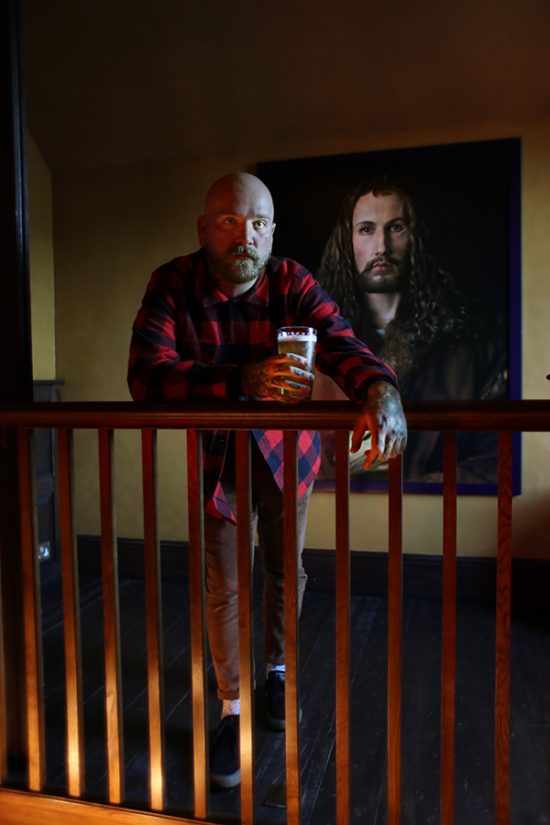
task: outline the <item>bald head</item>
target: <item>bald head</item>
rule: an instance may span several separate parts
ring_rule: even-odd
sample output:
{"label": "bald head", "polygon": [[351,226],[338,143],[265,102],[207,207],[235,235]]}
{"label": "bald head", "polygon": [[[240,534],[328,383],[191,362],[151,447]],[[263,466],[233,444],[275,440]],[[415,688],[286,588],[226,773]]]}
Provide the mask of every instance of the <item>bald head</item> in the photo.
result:
{"label": "bald head", "polygon": [[228,294],[237,295],[249,289],[264,269],[271,253],[273,232],[275,227],[273,220],[273,201],[268,188],[256,176],[243,172],[224,175],[210,187],[205,199],[204,212],[198,219],[198,229],[199,239],[206,252],[211,272],[218,280],[222,289]]}
{"label": "bald head", "polygon": [[237,172],[225,175],[213,183],[207,193],[204,208],[204,214],[207,215],[212,212],[218,211],[221,205],[237,203],[243,205],[248,204],[253,206],[255,211],[262,212],[273,221],[274,208],[270,191],[260,179],[253,175],[245,172]]}

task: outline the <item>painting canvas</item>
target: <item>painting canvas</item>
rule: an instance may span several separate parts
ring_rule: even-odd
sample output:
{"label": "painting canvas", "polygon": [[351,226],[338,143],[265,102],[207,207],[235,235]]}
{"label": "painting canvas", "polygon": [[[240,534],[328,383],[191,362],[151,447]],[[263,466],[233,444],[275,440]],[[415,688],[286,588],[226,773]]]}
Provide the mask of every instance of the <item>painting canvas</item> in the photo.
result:
{"label": "painting canvas", "polygon": [[[273,192],[276,225],[273,254],[293,258],[308,267],[337,302],[354,329],[354,334],[396,369],[405,400],[520,398],[521,283],[520,266],[520,140],[506,139],[258,163],[257,174]],[[497,489],[497,434],[459,433],[458,438],[458,493],[494,494]],[[411,432],[404,460],[404,492],[440,492],[442,479],[442,447],[440,434]],[[365,474],[359,461],[350,462],[351,490],[386,489],[387,467],[381,466]],[[323,432],[322,464],[316,489],[331,489],[334,485],[333,435]],[[345,398],[332,380],[317,374],[314,397],[324,399]],[[520,437],[514,443],[514,493],[520,492]]]}

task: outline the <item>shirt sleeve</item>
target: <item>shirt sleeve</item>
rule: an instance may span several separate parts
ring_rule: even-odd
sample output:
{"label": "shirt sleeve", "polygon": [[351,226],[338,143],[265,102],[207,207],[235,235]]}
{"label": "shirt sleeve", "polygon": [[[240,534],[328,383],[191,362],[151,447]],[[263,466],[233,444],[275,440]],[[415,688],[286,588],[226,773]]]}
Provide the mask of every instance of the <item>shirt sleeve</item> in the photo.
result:
{"label": "shirt sleeve", "polygon": [[182,276],[176,267],[167,265],[153,274],[133,326],[128,369],[128,385],[133,399],[137,401],[204,400],[237,399],[242,391],[240,381],[240,367],[235,364],[209,364],[199,360],[199,345],[196,328],[191,319],[190,295],[182,288]]}
{"label": "shirt sleeve", "polygon": [[299,323],[317,328],[316,366],[322,372],[330,376],[350,399],[358,403],[365,402],[369,385],[378,380],[384,380],[399,389],[398,379],[392,368],[373,353],[365,343],[356,338],[351,326],[342,316],[338,306],[323,289],[313,276],[307,270],[303,270],[297,281],[297,290],[295,294],[296,312],[300,319]]}

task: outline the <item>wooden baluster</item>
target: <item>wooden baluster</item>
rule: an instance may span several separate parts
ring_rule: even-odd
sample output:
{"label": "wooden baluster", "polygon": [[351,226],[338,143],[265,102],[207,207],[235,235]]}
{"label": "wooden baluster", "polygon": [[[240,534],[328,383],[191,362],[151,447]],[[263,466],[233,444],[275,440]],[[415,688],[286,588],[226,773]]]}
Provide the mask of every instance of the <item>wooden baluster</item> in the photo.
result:
{"label": "wooden baluster", "polygon": [[6,676],[5,652],[4,643],[4,631],[3,612],[4,608],[2,598],[3,589],[0,564],[0,785],[5,783],[7,775],[7,756],[8,748],[7,743],[8,739],[7,728]]}
{"label": "wooden baluster", "polygon": [[400,456],[389,462],[389,547],[388,570],[388,689],[387,706],[388,794],[388,825],[399,825],[401,818],[401,650],[402,628],[402,457]]}
{"label": "wooden baluster", "polygon": [[202,434],[195,430],[187,430],[189,553],[189,582],[192,685],[193,720],[193,771],[194,793],[194,814],[197,819],[206,819],[208,811],[208,748],[206,698],[206,648],[205,625],[205,574],[204,521],[203,517],[204,503],[202,469]]}
{"label": "wooden baluster", "polygon": [[496,657],[495,704],[495,825],[508,825],[510,816],[510,779],[509,775],[510,757],[510,629],[512,554],[512,432],[500,432],[499,437],[498,530],[496,608]]}
{"label": "wooden baluster", "polygon": [[165,804],[165,743],[163,709],[162,633],[161,583],[160,554],[157,515],[157,435],[155,430],[142,430],[142,464],[144,531],[144,566],[147,636],[148,710],[148,723],[150,762],[150,805],[153,810],[163,811]]}
{"label": "wooden baluster", "polygon": [[240,726],[241,804],[241,825],[254,825],[254,786],[253,767],[254,763],[253,702],[254,671],[253,666],[253,622],[252,617],[253,605],[252,558],[253,549],[251,527],[250,447],[248,431],[236,431],[235,436],[235,447],[237,494],[238,587],[239,593],[239,637],[241,713]]}
{"label": "wooden baluster", "polygon": [[440,789],[441,825],[453,825],[454,821],[455,712],[456,677],[456,553],[457,545],[456,432],[445,432],[443,436],[444,448],[443,523],[443,573],[442,596],[442,647],[441,684],[441,766]]}
{"label": "wooden baluster", "polygon": [[350,563],[349,538],[349,431],[335,431],[335,500],[336,522],[336,715],[336,822],[340,825],[348,825],[350,818],[350,675],[351,671],[350,636]]}
{"label": "wooden baluster", "polygon": [[108,798],[111,803],[120,804],[124,795],[124,768],[122,718],[122,691],[120,651],[119,605],[117,552],[113,490],[113,430],[102,428],[99,433],[100,508],[101,518],[101,552],[103,595],[103,609],[105,660],[105,700],[107,747]]}
{"label": "wooden baluster", "polygon": [[34,467],[32,451],[32,431],[21,429],[18,433],[19,490],[20,502],[21,550],[22,557],[24,626],[26,678],[26,701],[28,768],[28,788],[33,791],[42,791],[45,775],[44,703],[43,688],[43,670],[41,636],[41,621],[36,520],[34,497]]}
{"label": "wooden baluster", "polygon": [[286,743],[287,822],[291,825],[299,825],[301,818],[300,802],[301,798],[300,781],[299,738],[298,656],[298,591],[297,528],[296,522],[297,512],[297,431],[284,431],[284,557],[285,603],[284,615],[285,627],[285,662],[286,668],[285,691]]}
{"label": "wooden baluster", "polygon": [[72,431],[62,428],[58,431],[57,442],[57,480],[60,552],[61,560],[63,603],[66,695],[66,704],[68,792],[70,796],[79,797],[84,793],[84,745],[83,722],[82,671],[78,568],[73,522]]}

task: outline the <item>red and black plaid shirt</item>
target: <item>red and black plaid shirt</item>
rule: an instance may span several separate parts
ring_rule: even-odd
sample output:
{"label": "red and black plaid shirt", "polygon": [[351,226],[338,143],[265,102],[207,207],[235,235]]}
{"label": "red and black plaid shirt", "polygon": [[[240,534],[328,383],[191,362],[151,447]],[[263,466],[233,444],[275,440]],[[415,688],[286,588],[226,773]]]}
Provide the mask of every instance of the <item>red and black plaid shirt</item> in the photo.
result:
{"label": "red and black plaid shirt", "polygon": [[[396,374],[354,336],[351,327],[339,314],[339,309],[307,270],[292,260],[271,257],[264,272],[249,291],[231,299],[221,291],[209,272],[204,251],[200,250],[188,256],[179,257],[159,268],[152,276],[133,327],[128,374],[129,389],[134,400],[218,400],[246,400],[240,381],[240,365],[257,362],[277,352],[277,328],[296,324],[314,327],[317,331],[316,367],[332,377],[354,402],[364,402],[369,382],[381,378],[397,385]],[[227,432],[205,433],[203,459],[207,511],[234,520],[220,483],[226,451]],[[315,478],[320,464],[320,446],[318,433],[301,431],[298,440],[298,493],[303,495]],[[282,488],[283,439],[281,431],[254,431],[254,437],[278,484]]]}

